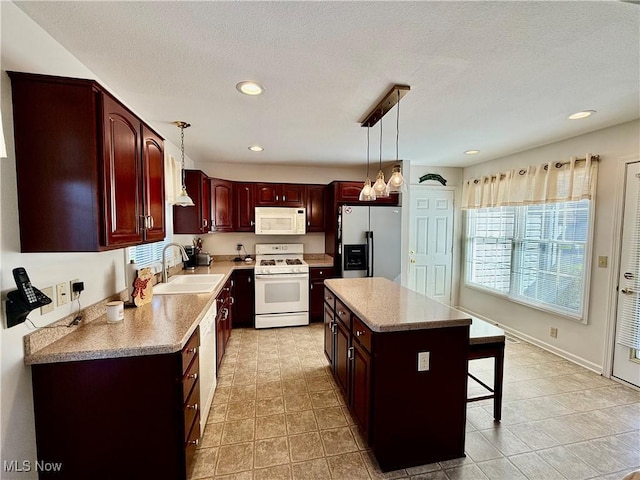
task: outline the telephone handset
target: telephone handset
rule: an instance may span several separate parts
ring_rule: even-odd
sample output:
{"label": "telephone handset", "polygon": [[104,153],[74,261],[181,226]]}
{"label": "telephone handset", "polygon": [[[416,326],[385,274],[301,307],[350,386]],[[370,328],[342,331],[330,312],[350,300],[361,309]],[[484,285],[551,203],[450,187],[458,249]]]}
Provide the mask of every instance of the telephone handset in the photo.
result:
{"label": "telephone handset", "polygon": [[18,290],[22,296],[25,303],[32,309],[38,308],[42,306],[50,304],[52,301],[49,297],[45,295],[38,289],[32,286],[26,271],[22,266],[17,268],[13,269],[13,274]]}

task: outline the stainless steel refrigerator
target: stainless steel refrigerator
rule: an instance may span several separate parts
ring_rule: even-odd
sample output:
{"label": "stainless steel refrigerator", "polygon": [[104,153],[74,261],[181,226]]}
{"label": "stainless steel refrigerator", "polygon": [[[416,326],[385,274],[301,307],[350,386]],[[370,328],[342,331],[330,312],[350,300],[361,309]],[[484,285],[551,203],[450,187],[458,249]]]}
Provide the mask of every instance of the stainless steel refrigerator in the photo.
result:
{"label": "stainless steel refrigerator", "polygon": [[360,206],[346,205],[341,207],[338,220],[339,249],[342,259],[342,276],[346,278],[369,277],[373,276],[386,278],[400,283],[401,265],[400,253],[401,247],[401,208],[392,206]]}

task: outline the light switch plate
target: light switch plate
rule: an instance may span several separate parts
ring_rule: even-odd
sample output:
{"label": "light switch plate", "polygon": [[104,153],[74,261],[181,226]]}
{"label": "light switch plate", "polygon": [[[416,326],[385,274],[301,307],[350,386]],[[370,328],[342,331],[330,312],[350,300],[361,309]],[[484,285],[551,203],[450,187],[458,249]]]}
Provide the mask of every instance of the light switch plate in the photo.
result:
{"label": "light switch plate", "polygon": [[68,301],[68,284],[65,282],[56,285],[57,306],[65,305]]}
{"label": "light switch plate", "polygon": [[598,267],[602,268],[606,268],[608,264],[608,257],[606,256],[599,256],[598,259]]}
{"label": "light switch plate", "polygon": [[[54,305],[53,301],[47,305],[43,306],[39,309],[41,314],[45,314],[50,312],[54,310]],[[46,287],[41,290],[43,294],[52,299],[53,297],[53,287],[49,286],[51,287]]]}
{"label": "light switch plate", "polygon": [[430,368],[430,352],[426,351],[428,352],[418,352],[418,371],[428,371]]}

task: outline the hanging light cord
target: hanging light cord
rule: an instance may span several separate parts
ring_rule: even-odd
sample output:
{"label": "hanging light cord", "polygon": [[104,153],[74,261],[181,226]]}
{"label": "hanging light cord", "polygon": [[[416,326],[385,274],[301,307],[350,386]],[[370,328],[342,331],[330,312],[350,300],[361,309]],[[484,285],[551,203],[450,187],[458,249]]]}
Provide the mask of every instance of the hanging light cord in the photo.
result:
{"label": "hanging light cord", "polygon": [[399,153],[398,155],[399,150],[398,148],[399,142],[399,123],[400,111],[399,113],[400,105],[400,91],[398,90],[397,94],[398,98],[397,107],[397,115],[396,136],[396,161],[400,160],[399,159]]}
{"label": "hanging light cord", "polygon": [[381,166],[382,156],[383,141],[382,138],[383,133],[382,124],[382,116],[380,119],[380,143],[379,162],[379,170],[382,170]]}
{"label": "hanging light cord", "polygon": [[180,126],[181,132],[181,149],[182,171],[182,185],[184,189],[185,187],[185,170],[184,149],[184,124],[183,122]]}
{"label": "hanging light cord", "polygon": [[371,127],[367,126],[367,174],[367,178],[369,178],[369,174],[370,152],[370,128]]}

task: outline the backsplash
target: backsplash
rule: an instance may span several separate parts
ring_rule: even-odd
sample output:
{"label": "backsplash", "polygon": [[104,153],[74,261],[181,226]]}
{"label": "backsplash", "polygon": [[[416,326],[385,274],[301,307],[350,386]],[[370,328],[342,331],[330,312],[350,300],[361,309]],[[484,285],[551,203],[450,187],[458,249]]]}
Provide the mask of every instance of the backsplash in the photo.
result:
{"label": "backsplash", "polygon": [[[324,237],[324,233],[309,233],[305,235],[283,235],[279,236],[263,235],[256,235],[252,233],[234,232],[229,233],[216,233],[201,235],[203,242],[203,251],[207,252],[215,257],[229,255],[236,256],[236,244],[242,243],[247,254],[253,257],[255,256],[255,244],[262,243],[300,243],[304,244],[305,254],[323,254],[325,249]],[[197,236],[189,235],[174,235],[174,241],[184,245],[191,245],[193,240]],[[240,253],[244,255],[244,250]]]}

